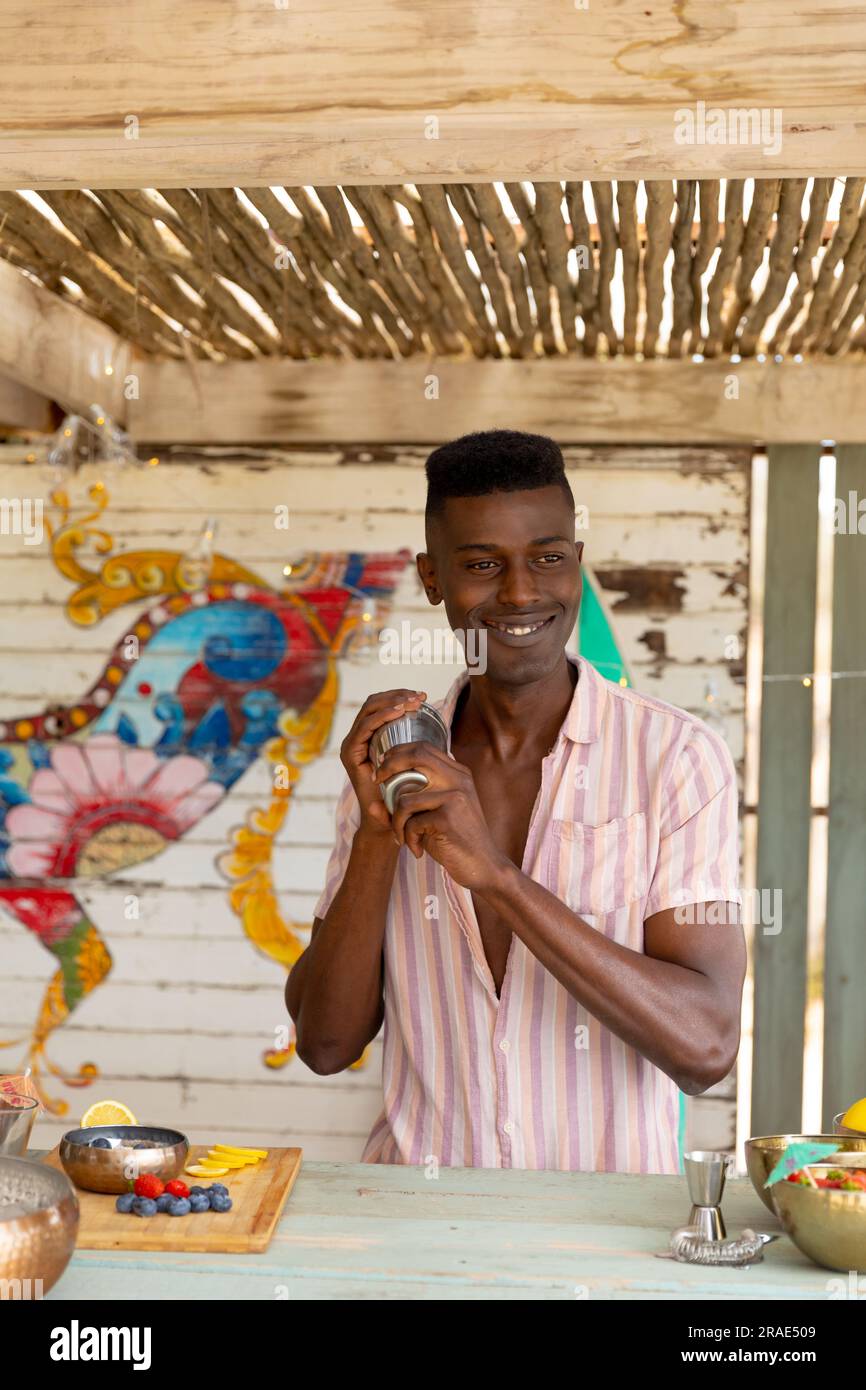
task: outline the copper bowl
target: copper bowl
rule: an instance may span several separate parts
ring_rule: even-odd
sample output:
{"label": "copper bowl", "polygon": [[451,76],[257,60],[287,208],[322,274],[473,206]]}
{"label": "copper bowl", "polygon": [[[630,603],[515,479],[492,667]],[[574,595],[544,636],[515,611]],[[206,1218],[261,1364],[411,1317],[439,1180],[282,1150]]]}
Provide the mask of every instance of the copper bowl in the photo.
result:
{"label": "copper bowl", "polygon": [[121,1194],[127,1192],[135,1178],[151,1173],[165,1182],[182,1174],[189,1150],[188,1138],[178,1131],[155,1127],[114,1125],[89,1127],[70,1131],[60,1141],[59,1156],[63,1168],[77,1187],[96,1192]]}
{"label": "copper bowl", "polygon": [[866,1272],[866,1192],[843,1191],[838,1189],[816,1189],[784,1180],[772,1185],[773,1207],[785,1231],[800,1250],[817,1264],[832,1270]]}
{"label": "copper bowl", "polygon": [[64,1271],[74,1251],[79,1222],[79,1202],[69,1179],[55,1168],[30,1159],[2,1156],[0,1160],[0,1278],[7,1297],[22,1298],[39,1298],[55,1284]]}
{"label": "copper bowl", "polygon": [[771,1195],[772,1189],[765,1188],[764,1184],[771,1170],[789,1144],[794,1143],[831,1143],[838,1151],[866,1153],[866,1135],[859,1137],[854,1135],[822,1134],[813,1135],[787,1134],[755,1137],[746,1140],[745,1155],[748,1174],[757,1193],[769,1211],[775,1213]]}

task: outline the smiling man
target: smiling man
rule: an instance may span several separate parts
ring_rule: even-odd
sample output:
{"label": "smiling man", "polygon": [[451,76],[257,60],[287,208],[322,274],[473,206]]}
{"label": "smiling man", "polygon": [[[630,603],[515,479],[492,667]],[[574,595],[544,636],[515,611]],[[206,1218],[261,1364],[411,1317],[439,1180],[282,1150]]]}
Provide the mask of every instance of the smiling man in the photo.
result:
{"label": "smiling man", "polygon": [[[739,923],[737,797],[734,768],[726,744],[697,718],[667,703],[606,682],[586,660],[565,653],[580,611],[582,543],[575,543],[575,507],[559,447],[545,436],[488,430],[435,449],[427,463],[426,551],[416,562],[429,602],[444,605],[451,628],[486,640],[484,674],[463,673],[438,707],[449,729],[449,754],[419,743],[393,748],[376,774],[368,756],[373,731],[425,697],[425,691],[391,690],[368,698],[340,749],[347,776],[337,808],[337,835],[309,946],[288,977],[285,1002],[296,1025],[298,1055],[317,1073],[335,1073],[352,1064],[384,1023],[383,1108],[361,1156],[369,1162],[672,1173],[678,1171],[678,1089],[695,1096],[728,1075],[737,1054],[746,947]],[[403,795],[392,819],[383,805],[378,783],[407,767],[423,770],[429,785]]]}

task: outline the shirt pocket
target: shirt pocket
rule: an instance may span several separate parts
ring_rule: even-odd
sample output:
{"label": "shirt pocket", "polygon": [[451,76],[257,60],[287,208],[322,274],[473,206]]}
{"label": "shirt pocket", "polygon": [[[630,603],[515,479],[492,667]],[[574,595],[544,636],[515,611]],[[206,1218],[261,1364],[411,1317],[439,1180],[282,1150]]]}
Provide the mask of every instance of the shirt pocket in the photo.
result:
{"label": "shirt pocket", "polygon": [[573,911],[581,915],[602,915],[613,912],[645,897],[648,891],[647,830],[645,812],[639,812],[596,826],[565,819],[551,821],[550,885],[552,891]]}

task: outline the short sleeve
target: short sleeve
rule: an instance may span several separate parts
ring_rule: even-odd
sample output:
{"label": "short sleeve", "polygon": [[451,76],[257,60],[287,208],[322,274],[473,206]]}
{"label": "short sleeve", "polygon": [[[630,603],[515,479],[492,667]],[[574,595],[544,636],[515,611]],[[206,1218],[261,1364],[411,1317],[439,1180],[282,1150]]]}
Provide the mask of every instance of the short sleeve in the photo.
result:
{"label": "short sleeve", "polygon": [[325,885],[314,909],[313,917],[324,918],[341,885],[350,856],[355,833],[360,823],[360,805],[350,779],[346,776],[337,801],[335,816],[335,840],[327,866]]}
{"label": "short sleeve", "polygon": [[661,791],[660,844],[645,913],[648,917],[662,910],[699,902],[724,901],[740,903],[738,799],[736,769],[725,741],[705,724],[697,721],[674,759],[671,771]]}

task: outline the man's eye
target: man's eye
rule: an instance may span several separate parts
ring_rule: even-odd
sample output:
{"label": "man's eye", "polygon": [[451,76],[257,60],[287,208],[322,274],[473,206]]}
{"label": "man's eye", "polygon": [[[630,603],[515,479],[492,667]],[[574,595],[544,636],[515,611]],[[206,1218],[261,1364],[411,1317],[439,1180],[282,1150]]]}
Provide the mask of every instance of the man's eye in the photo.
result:
{"label": "man's eye", "polygon": [[555,553],[551,553],[540,557],[541,560],[548,561],[559,562],[564,558],[561,554]]}
{"label": "man's eye", "polygon": [[496,563],[491,560],[483,560],[469,563],[467,567],[471,570],[479,569],[485,566],[493,565]]}

